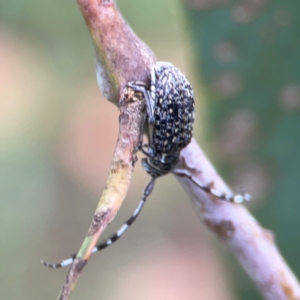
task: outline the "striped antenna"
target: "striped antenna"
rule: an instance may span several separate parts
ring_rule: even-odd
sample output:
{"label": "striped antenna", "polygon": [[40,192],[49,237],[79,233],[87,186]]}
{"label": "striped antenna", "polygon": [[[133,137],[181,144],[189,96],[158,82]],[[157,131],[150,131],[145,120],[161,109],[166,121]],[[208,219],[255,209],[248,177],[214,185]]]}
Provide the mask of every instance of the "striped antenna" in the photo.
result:
{"label": "striped antenna", "polygon": [[228,202],[237,203],[241,203],[250,201],[252,197],[249,193],[233,194],[227,194],[223,192],[221,192],[213,188],[208,187],[201,184],[197,181],[195,179],[193,176],[184,170],[175,169],[174,168],[173,173],[179,176],[184,176],[188,178],[198,187],[207,193],[212,195],[217,198]]}
{"label": "striped antenna", "polygon": [[[155,178],[152,178],[145,188],[143,195],[138,205],[133,214],[120,228],[120,229],[115,232],[115,234],[105,241],[100,243],[94,248],[93,247],[92,253],[95,253],[104,249],[112,244],[120,238],[129,227],[137,218],[141,211],[148,197],[151,193],[153,189],[155,182]],[[49,263],[43,260],[41,262],[44,266],[53,269],[61,268],[69,265],[73,262],[76,257],[76,255],[72,255],[70,258],[63,260],[59,263]]]}

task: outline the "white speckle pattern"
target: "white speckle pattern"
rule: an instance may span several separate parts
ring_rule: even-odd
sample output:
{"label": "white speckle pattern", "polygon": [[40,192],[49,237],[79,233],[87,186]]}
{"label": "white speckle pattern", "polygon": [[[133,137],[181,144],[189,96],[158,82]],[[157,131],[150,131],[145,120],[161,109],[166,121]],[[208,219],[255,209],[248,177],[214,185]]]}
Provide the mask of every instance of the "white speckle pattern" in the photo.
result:
{"label": "white speckle pattern", "polygon": [[214,55],[218,61],[225,63],[229,63],[235,61],[238,57],[238,51],[237,47],[233,42],[229,41],[225,41],[216,45],[214,48]]}
{"label": "white speckle pattern", "polygon": [[291,83],[282,88],[279,98],[281,106],[285,111],[299,111],[300,109],[300,85],[295,83]]}
{"label": "white speckle pattern", "polygon": [[243,80],[242,75],[234,71],[229,71],[217,76],[213,81],[212,83],[212,87],[218,98],[222,99],[226,99],[235,97],[242,91],[243,85]]}
{"label": "white speckle pattern", "polygon": [[267,0],[249,0],[247,1],[242,1],[238,2],[242,4],[239,5],[234,7],[232,16],[234,21],[241,24],[248,24],[252,21],[259,16],[265,6],[266,6]]}

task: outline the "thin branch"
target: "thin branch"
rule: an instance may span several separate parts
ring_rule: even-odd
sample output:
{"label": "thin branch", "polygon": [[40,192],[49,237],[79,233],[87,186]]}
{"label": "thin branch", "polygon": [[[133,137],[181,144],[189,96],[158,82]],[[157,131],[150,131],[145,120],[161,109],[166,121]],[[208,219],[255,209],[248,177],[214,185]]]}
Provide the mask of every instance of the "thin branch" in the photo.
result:
{"label": "thin branch", "polygon": [[77,0],[78,4],[92,37],[97,60],[97,77],[99,86],[104,96],[115,104],[120,107],[119,128],[119,135],[106,186],[97,206],[92,223],[85,239],[67,275],[66,282],[58,298],[60,300],[68,300],[82,271],[88,260],[94,247],[103,231],[116,215],[127,193],[129,186],[135,160],[135,150],[142,140],[146,112],[144,95],[125,87],[129,81],[149,81],[149,70],[156,60],[152,51],[138,38],[125,21],[118,10],[114,0]]}
{"label": "thin branch", "polygon": [[58,300],[65,300],[69,299],[71,293],[75,286],[78,279],[92,252],[101,234],[108,224],[113,220],[125,198],[128,190],[134,165],[136,158],[134,154],[137,147],[142,141],[142,134],[144,126],[146,113],[146,107],[145,100],[142,93],[135,92],[128,87],[125,92],[120,103],[119,133],[116,147],[111,165],[108,179],[106,185],[94,214],[93,220],[85,239],[67,275],[66,282],[59,296]]}
{"label": "thin branch", "polygon": [[214,199],[214,197],[200,189],[192,181],[200,182],[203,185],[212,187],[227,194],[232,193],[220,177],[195,141],[194,139],[181,153],[181,160],[173,171],[177,178],[194,201],[197,210],[202,220],[207,227],[223,241],[227,244],[232,252],[261,292],[265,299],[272,300],[300,300],[300,287],[297,279],[281,255],[275,244],[272,232],[261,227],[255,219],[243,205],[230,203]]}

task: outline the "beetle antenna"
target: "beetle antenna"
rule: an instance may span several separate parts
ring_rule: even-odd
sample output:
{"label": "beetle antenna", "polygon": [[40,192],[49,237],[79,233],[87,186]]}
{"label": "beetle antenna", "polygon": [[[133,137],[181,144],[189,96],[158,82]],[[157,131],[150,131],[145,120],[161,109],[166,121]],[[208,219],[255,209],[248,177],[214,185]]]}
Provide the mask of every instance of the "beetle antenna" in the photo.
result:
{"label": "beetle antenna", "polygon": [[[100,243],[95,247],[93,249],[91,253],[95,253],[100,251],[106,248],[118,240],[135,220],[136,220],[142,209],[148,197],[151,193],[154,187],[155,182],[155,178],[151,178],[150,182],[149,182],[144,190],[143,196],[142,197],[137,207],[132,215],[120,228],[120,229],[115,232],[110,238],[105,241]],[[54,269],[61,268],[69,265],[73,262],[76,257],[76,253],[69,258],[64,260],[63,260],[59,263],[49,263],[43,260],[41,261],[43,265],[49,268]]]}

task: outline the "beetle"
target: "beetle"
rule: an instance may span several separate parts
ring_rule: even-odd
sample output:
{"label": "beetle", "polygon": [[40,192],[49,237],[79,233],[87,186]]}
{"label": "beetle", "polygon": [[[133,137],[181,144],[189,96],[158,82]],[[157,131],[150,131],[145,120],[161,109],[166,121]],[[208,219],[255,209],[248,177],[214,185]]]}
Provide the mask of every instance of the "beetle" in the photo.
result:
{"label": "beetle", "polygon": [[149,90],[144,83],[136,82],[130,82],[128,86],[135,90],[143,93],[147,104],[148,124],[148,132],[147,132],[149,144],[145,145],[140,148],[147,157],[142,160],[142,165],[148,174],[154,178],[164,175],[170,172],[178,162],[181,150],[188,145],[192,137],[194,120],[194,112],[195,108],[193,91],[189,82],[183,73],[169,62],[158,62],[151,68],[151,82]]}

